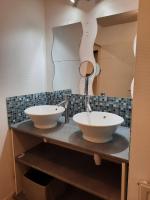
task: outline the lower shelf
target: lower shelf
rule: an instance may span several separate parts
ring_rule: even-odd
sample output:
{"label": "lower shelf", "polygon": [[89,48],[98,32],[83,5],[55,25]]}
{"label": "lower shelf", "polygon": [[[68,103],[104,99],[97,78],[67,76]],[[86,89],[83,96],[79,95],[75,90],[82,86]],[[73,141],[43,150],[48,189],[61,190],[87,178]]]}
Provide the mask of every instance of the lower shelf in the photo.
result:
{"label": "lower shelf", "polygon": [[[104,200],[100,198],[99,198],[85,192],[75,188],[72,187],[70,188],[66,191],[64,195],[56,199],[57,200]],[[18,194],[14,199],[15,200],[28,200],[24,194],[22,193]]]}
{"label": "lower shelf", "polygon": [[70,188],[64,195],[57,199],[58,200],[104,200],[102,199],[97,197],[83,191],[75,188]]}
{"label": "lower shelf", "polygon": [[103,162],[101,166],[96,166],[92,157],[81,153],[69,150],[52,145],[43,143],[32,149],[27,152],[22,156],[19,156],[15,159],[20,163],[38,170],[43,172],[58,179],[78,188],[83,190],[96,196],[108,200],[121,200],[121,165],[113,163],[106,161]]}

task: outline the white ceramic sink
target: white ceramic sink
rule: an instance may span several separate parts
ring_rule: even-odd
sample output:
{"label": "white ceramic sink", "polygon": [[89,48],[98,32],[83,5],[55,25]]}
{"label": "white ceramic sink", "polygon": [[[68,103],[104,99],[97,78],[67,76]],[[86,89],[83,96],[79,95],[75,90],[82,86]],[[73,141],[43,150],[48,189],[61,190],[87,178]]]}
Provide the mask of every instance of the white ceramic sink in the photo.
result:
{"label": "white ceramic sink", "polygon": [[124,122],[124,119],[121,117],[115,114],[104,112],[100,112],[95,111],[91,112],[84,112],[74,115],[73,120],[77,123],[83,134],[83,138],[91,142],[98,143],[105,143],[110,141],[111,139],[112,141],[112,135],[116,130],[118,126]]}
{"label": "white ceramic sink", "polygon": [[27,108],[24,112],[31,118],[33,122],[35,127],[37,128],[44,129],[52,128],[56,126],[57,125],[57,121],[58,119],[65,110],[65,108],[61,106],[49,105],[44,105],[40,106],[35,106]]}

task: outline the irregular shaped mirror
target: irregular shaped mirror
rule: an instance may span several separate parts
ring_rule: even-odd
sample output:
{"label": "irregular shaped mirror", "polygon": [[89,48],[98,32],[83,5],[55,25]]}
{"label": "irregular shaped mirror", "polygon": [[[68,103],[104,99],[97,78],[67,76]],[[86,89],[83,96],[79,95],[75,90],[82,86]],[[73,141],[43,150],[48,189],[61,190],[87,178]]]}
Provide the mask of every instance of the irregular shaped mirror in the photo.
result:
{"label": "irregular shaped mirror", "polygon": [[[56,27],[53,30],[54,38],[54,42],[52,52],[53,61],[55,66],[55,71],[53,83],[53,89],[58,90],[71,89],[73,93],[80,94],[84,94],[85,78],[82,77],[86,77],[90,75],[88,88],[89,94],[93,95],[100,95],[105,94],[106,96],[121,97],[131,97],[131,90],[130,92],[131,81],[133,80],[134,74],[135,57],[133,51],[133,44],[134,38],[137,32],[137,11],[132,11],[130,12],[117,14],[115,15],[103,17],[97,19],[98,25],[98,31],[94,47],[93,52],[89,52],[89,49],[83,48],[82,50],[86,51],[89,53],[87,55],[94,53],[96,63],[92,62],[86,61],[80,64],[80,60],[79,51],[81,43],[82,36],[83,32],[81,23],[77,23],[64,26]],[[89,56],[83,56],[82,60],[87,59]],[[92,61],[93,56],[90,56],[89,60]],[[89,46],[93,46],[93,40],[92,42]],[[88,37],[88,35],[85,31],[84,34]],[[84,52],[80,52],[81,56]],[[83,44],[84,47],[88,45]],[[91,64],[94,63],[94,66]]]}
{"label": "irregular shaped mirror", "polygon": [[53,88],[54,90],[58,90],[71,89],[73,93],[79,93],[79,86],[80,78],[79,68],[78,70],[80,63],[79,51],[82,35],[82,27],[81,23],[77,23],[69,25],[63,26],[53,28],[54,41],[53,43],[52,56],[55,67],[55,71],[53,83]]}

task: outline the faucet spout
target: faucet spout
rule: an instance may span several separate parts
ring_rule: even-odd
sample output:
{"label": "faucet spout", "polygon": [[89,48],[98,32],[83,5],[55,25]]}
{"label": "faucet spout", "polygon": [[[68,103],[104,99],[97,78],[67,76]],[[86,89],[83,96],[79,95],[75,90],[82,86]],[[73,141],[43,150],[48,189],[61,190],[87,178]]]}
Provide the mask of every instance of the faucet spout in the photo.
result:
{"label": "faucet spout", "polygon": [[89,91],[88,93],[89,81],[89,77],[87,77],[89,76],[85,77],[85,92],[84,90],[85,96],[85,104],[86,112],[92,112],[92,110],[90,104],[90,96],[88,95]]}
{"label": "faucet spout", "polygon": [[59,106],[64,106],[66,102],[65,100],[63,101],[56,105]]}
{"label": "faucet spout", "polygon": [[64,100],[58,104],[56,105],[60,106],[64,106],[65,110],[65,123],[69,123],[69,115],[68,108],[69,102],[68,95],[64,95],[65,100]]}
{"label": "faucet spout", "polygon": [[92,110],[90,104],[90,96],[88,95],[86,96],[85,97],[85,102],[86,112],[92,112]]}
{"label": "faucet spout", "polygon": [[88,91],[89,81],[89,77],[86,77],[85,80],[85,88],[84,92],[87,97],[88,95]]}

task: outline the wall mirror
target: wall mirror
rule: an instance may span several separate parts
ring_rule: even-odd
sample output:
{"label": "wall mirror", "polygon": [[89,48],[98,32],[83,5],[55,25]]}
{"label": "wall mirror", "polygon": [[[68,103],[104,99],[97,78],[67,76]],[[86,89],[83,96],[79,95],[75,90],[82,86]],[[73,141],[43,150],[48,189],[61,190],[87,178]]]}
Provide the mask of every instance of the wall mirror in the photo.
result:
{"label": "wall mirror", "polygon": [[[137,29],[137,11],[132,11],[130,12],[122,13],[110,16],[102,17],[97,19],[98,30],[96,39],[95,40],[95,44],[93,44],[93,52],[91,52],[92,57],[94,53],[96,64],[94,62],[94,73],[93,72],[91,66],[86,63],[82,63],[83,68],[84,68],[83,72],[80,69],[81,65],[79,53],[81,42],[84,30],[82,28],[82,23],[77,23],[53,28],[54,41],[52,51],[52,56],[55,67],[55,71],[53,83],[53,89],[56,90],[71,89],[73,94],[82,94],[81,90],[81,86],[84,87],[84,83],[83,78],[80,73],[82,72],[84,76],[89,73],[93,73],[90,77],[89,83],[91,84],[89,87],[89,91],[92,91],[93,95],[100,95],[104,94],[108,96],[117,97],[131,97],[131,93],[130,89],[132,80],[134,76],[134,72],[135,58],[133,50],[134,43],[134,39],[136,35]],[[91,72],[86,71],[88,68]]]}
{"label": "wall mirror", "polygon": [[80,75],[79,71],[80,61],[79,52],[82,35],[83,34],[81,22],[69,25],[63,26],[53,28],[53,33],[54,41],[53,39],[52,57],[55,67],[54,77],[53,82],[53,88],[54,90],[58,90],[71,89],[73,93],[79,93],[79,89]]}

